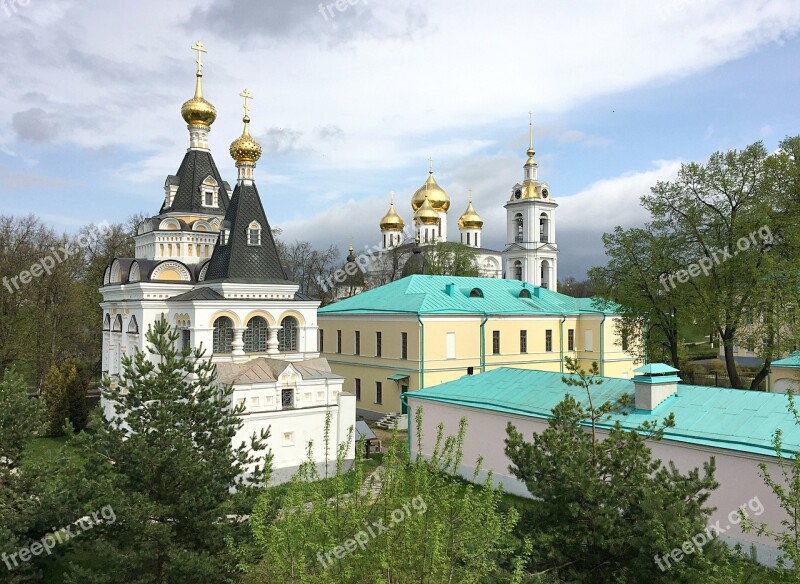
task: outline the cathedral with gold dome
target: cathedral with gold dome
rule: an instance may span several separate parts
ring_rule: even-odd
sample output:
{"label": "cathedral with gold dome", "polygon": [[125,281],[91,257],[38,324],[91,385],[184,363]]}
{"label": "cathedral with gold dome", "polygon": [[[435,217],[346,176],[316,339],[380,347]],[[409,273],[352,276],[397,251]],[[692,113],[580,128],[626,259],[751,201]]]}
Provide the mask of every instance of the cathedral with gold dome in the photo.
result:
{"label": "cathedral with gold dome", "polygon": [[[474,250],[476,263],[480,276],[490,278],[504,278],[520,280],[556,291],[558,250],[555,235],[555,211],[558,205],[553,201],[547,184],[539,181],[533,141],[533,124],[529,121],[530,139],[524,171],[524,181],[515,184],[506,203],[506,244],[502,252],[487,248],[482,245],[484,222],[474,207],[470,191],[465,211],[458,218],[458,242]],[[412,258],[413,251],[435,243],[448,241],[448,214],[451,204],[449,194],[435,181],[432,160],[427,179],[411,198],[411,223],[408,227],[396,208],[393,193],[388,211],[379,222],[382,254],[371,261],[367,273],[372,285],[379,285],[393,280],[402,275],[424,271],[424,261],[415,262],[412,269],[406,269],[406,262]]]}
{"label": "cathedral with gold dome", "polygon": [[[135,258],[116,258],[105,270],[101,289],[103,318],[102,370],[113,384],[122,375],[124,358],[148,350],[147,330],[163,317],[176,329],[179,347],[202,350],[216,365],[218,383],[233,386],[233,405],[241,410],[243,425],[234,439],[235,445],[269,427],[268,449],[273,453],[273,482],[287,481],[306,458],[308,442],[314,442],[312,455],[321,466],[329,462],[321,445],[328,416],[333,439],[342,444],[355,424],[355,396],[343,391],[343,378],[331,372],[328,361],[320,356],[317,314],[320,302],[299,292],[299,286],[291,280],[282,264],[255,180],[255,169],[263,150],[250,132],[250,103],[254,96],[246,89],[240,94],[244,101],[243,132],[230,143],[229,151],[238,171],[234,189],[221,176],[210,150],[209,135],[218,112],[203,94],[203,46],[200,41],[193,48],[198,54],[194,96],[180,109],[189,133],[189,146],[175,175],[167,176],[159,213],[141,222],[135,236]],[[103,396],[101,401],[106,417],[115,417],[114,403]],[[351,440],[347,458],[354,456],[354,446]]]}

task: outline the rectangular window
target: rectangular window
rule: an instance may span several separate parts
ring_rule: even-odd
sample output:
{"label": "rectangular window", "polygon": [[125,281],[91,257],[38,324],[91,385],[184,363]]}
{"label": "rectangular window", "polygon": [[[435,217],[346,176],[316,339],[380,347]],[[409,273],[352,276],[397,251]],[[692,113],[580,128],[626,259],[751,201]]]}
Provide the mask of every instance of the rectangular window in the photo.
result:
{"label": "rectangular window", "polygon": [[336,350],[337,354],[341,354],[342,350],[342,332],[341,330],[337,330],[337,346]]}
{"label": "rectangular window", "polygon": [[378,404],[382,404],[382,382],[376,382],[376,392],[375,403]]}
{"label": "rectangular window", "polygon": [[380,332],[376,332],[376,347],[375,351],[376,357],[381,357],[382,355],[382,333]]}
{"label": "rectangular window", "polygon": [[214,196],[212,191],[205,191],[204,196],[204,206],[209,207],[213,207],[214,205]]}
{"label": "rectangular window", "polygon": [[520,330],[520,353],[527,353],[527,330]]}
{"label": "rectangular window", "polygon": [[552,337],[552,330],[550,329],[546,329],[545,332],[545,350],[548,352],[552,352],[553,348]]}
{"label": "rectangular window", "polygon": [[361,379],[359,378],[355,378],[355,391],[356,399],[357,401],[361,401]]}
{"label": "rectangular window", "polygon": [[191,347],[191,333],[190,329],[183,328],[182,331],[182,348],[186,349]]}
{"label": "rectangular window", "polygon": [[456,359],[456,337],[454,332],[446,333],[446,359]]}
{"label": "rectangular window", "polygon": [[354,355],[360,355],[361,349],[361,338],[360,331],[355,331],[354,346]]}
{"label": "rectangular window", "polygon": [[408,332],[401,332],[401,359],[408,359]]}
{"label": "rectangular window", "polygon": [[568,351],[574,351],[575,349],[575,333],[574,329],[568,329]]}
{"label": "rectangular window", "polygon": [[585,343],[584,350],[589,352],[593,351],[593,337],[592,330],[589,330],[585,331]]}
{"label": "rectangular window", "polygon": [[492,339],[493,355],[500,355],[500,331],[492,331]]}
{"label": "rectangular window", "polygon": [[319,353],[324,352],[324,330],[320,328],[319,333]]}
{"label": "rectangular window", "polygon": [[628,336],[626,333],[622,333],[621,336],[621,340],[622,350],[627,352],[629,344],[628,340]]}
{"label": "rectangular window", "polygon": [[467,245],[470,245],[471,243],[470,238],[471,240],[471,235],[468,231],[467,236]]}

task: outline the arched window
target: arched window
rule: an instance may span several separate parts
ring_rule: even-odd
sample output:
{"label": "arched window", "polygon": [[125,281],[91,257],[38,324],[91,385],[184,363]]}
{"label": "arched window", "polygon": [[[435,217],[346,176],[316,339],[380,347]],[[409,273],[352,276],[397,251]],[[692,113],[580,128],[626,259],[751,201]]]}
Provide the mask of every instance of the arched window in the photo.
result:
{"label": "arched window", "polygon": [[121,333],[123,327],[122,316],[118,314],[115,319],[114,322],[112,331],[115,332]]}
{"label": "arched window", "polygon": [[545,212],[540,215],[539,225],[540,235],[540,243],[547,243],[549,240],[549,221],[548,216]]}
{"label": "arched window", "polygon": [[221,316],[214,321],[213,342],[213,353],[218,354],[232,353],[233,327],[233,322],[228,316]]}
{"label": "arched window", "polygon": [[281,328],[278,332],[279,352],[286,352],[297,351],[298,343],[298,320],[292,316],[286,316],[281,322]]}
{"label": "arched window", "polygon": [[521,281],[523,280],[523,270],[522,263],[520,260],[516,260],[514,264],[514,278]]}
{"label": "arched window", "polygon": [[525,288],[523,288],[520,292],[518,297],[521,298],[525,298],[530,299],[531,297],[531,293],[529,289]]}
{"label": "arched window", "polygon": [[111,319],[109,314],[106,314],[105,317],[103,326],[102,330],[105,331],[110,331],[111,329]]}
{"label": "arched window", "polygon": [[474,298],[482,298],[485,296],[480,288],[473,288],[470,292],[469,297]]}
{"label": "arched window", "polygon": [[543,260],[541,266],[541,286],[549,289],[550,264],[547,260]]}
{"label": "arched window", "polygon": [[139,328],[137,320],[135,315],[133,315],[130,320],[128,325],[127,332],[130,334],[139,334]]}
{"label": "arched window", "polygon": [[520,243],[524,241],[523,236],[523,232],[524,224],[523,217],[521,213],[517,213],[515,216],[516,229],[515,242]]}
{"label": "arched window", "polygon": [[244,343],[244,351],[248,353],[263,353],[267,351],[268,325],[266,319],[260,316],[255,316],[249,320],[243,337]]}
{"label": "arched window", "polygon": [[261,226],[257,221],[253,221],[248,227],[248,245],[253,246],[261,246]]}

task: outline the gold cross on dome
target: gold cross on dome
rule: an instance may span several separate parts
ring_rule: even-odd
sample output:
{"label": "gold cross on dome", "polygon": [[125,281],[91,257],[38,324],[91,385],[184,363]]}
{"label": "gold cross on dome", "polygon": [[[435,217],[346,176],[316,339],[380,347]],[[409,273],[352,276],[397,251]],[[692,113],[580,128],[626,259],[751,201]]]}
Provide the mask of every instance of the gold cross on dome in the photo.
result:
{"label": "gold cross on dome", "polygon": [[206,49],[202,42],[203,41],[198,40],[196,44],[190,48],[197,52],[197,58],[196,62],[198,67],[197,71],[200,75],[202,72],[202,53],[207,53]]}
{"label": "gold cross on dome", "polygon": [[470,188],[468,189],[469,197],[469,201],[471,204],[472,200],[472,188]]}
{"label": "gold cross on dome", "polygon": [[253,99],[253,95],[250,93],[249,89],[245,88],[243,92],[239,95],[244,98],[244,104],[245,116],[249,117],[249,112],[250,111],[249,104],[249,100]]}
{"label": "gold cross on dome", "polygon": [[429,171],[432,175],[433,169],[433,161],[432,157],[429,157],[430,170]]}

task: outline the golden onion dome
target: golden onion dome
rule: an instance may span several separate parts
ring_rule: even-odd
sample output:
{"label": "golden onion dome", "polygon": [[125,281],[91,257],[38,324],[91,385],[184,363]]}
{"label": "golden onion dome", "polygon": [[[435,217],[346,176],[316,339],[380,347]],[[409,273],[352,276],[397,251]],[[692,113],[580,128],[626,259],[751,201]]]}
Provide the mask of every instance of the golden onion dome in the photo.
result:
{"label": "golden onion dome", "polygon": [[481,229],[483,225],[483,220],[477,213],[474,208],[471,201],[470,201],[467,208],[458,220],[459,229]]}
{"label": "golden onion dome", "polygon": [[412,208],[415,212],[422,206],[426,197],[426,195],[433,209],[445,212],[449,209],[450,203],[449,197],[445,191],[438,185],[431,170],[428,178],[423,186],[416,191],[412,198]]}
{"label": "golden onion dome", "polygon": [[393,203],[391,203],[390,208],[386,215],[380,220],[380,227],[382,231],[402,231],[404,227],[404,220],[399,216],[395,210]]}
{"label": "golden onion dome", "polygon": [[189,126],[200,126],[209,129],[216,119],[217,113],[215,107],[203,97],[202,86],[202,73],[198,71],[197,75],[196,88],[194,97],[184,103],[181,109],[181,114],[183,118]]}
{"label": "golden onion dome", "polygon": [[230,146],[230,155],[236,161],[237,165],[244,164],[255,164],[262,154],[262,148],[258,142],[250,135],[249,128],[250,117],[246,114],[243,119],[244,127],[242,135],[232,142]]}
{"label": "golden onion dome", "polygon": [[426,197],[421,205],[414,214],[414,220],[426,225],[436,225],[439,221],[439,216],[437,212],[431,204],[429,199]]}

